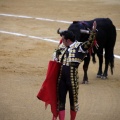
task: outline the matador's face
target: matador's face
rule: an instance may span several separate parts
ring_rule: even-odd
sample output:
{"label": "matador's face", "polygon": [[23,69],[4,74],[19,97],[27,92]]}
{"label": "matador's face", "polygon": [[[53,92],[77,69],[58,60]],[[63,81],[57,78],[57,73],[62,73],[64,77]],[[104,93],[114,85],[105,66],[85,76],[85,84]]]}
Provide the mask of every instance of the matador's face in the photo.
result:
{"label": "matador's face", "polygon": [[68,41],[70,39],[65,39],[63,35],[62,37],[62,41],[63,43],[66,47],[69,46]]}

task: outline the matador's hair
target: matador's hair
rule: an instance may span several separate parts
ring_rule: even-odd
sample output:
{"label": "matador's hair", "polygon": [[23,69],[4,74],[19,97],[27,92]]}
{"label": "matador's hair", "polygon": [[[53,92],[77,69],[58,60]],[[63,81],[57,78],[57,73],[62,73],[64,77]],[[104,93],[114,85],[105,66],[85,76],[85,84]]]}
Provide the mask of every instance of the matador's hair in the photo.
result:
{"label": "matador's hair", "polygon": [[75,40],[75,36],[73,32],[68,30],[64,31],[61,33],[61,36],[64,36],[65,39],[70,39],[73,43]]}

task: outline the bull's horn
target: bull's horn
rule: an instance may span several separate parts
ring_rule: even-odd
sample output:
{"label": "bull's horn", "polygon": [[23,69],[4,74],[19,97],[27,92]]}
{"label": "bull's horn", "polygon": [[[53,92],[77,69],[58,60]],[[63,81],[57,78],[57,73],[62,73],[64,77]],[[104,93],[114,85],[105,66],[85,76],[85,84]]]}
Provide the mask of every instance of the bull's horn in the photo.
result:
{"label": "bull's horn", "polygon": [[64,32],[64,30],[60,30],[60,28],[58,28],[57,33],[60,34],[63,32]]}
{"label": "bull's horn", "polygon": [[89,30],[86,30],[80,29],[80,33],[82,33],[89,34]]}

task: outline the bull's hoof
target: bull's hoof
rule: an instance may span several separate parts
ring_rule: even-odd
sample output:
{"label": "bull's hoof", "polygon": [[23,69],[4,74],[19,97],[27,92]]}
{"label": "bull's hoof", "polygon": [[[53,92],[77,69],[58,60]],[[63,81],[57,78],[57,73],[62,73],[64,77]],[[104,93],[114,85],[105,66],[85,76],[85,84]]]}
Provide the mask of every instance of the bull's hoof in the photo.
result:
{"label": "bull's hoof", "polygon": [[106,79],[107,79],[107,76],[102,74],[101,75],[97,74],[97,78]]}
{"label": "bull's hoof", "polygon": [[100,78],[102,77],[100,76],[104,76],[103,75],[102,71],[98,71],[97,76],[95,77]]}
{"label": "bull's hoof", "polygon": [[81,85],[82,84],[88,84],[88,81],[82,81]]}
{"label": "bull's hoof", "polygon": [[100,74],[97,74],[97,78],[101,78],[102,76],[102,74],[98,75]]}
{"label": "bull's hoof", "polygon": [[101,76],[101,79],[107,79],[107,76]]}

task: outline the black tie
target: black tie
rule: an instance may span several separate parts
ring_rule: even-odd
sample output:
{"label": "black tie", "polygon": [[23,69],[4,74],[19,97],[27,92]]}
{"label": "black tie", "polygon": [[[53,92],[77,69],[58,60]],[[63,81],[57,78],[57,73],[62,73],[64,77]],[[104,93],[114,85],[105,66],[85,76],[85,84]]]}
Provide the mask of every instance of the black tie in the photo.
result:
{"label": "black tie", "polygon": [[68,46],[66,50],[66,56],[68,59],[69,53],[68,49],[71,47]]}

